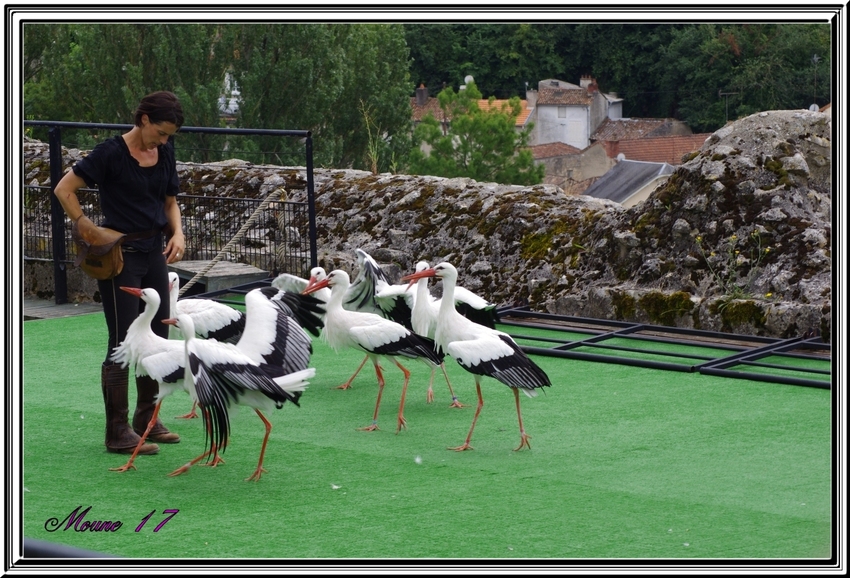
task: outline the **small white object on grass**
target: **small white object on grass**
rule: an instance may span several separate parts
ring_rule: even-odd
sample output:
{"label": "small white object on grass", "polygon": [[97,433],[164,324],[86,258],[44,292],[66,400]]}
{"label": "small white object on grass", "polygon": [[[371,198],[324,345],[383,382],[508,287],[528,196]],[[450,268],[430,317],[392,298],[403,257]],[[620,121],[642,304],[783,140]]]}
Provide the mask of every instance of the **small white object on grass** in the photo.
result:
{"label": "small white object on grass", "polygon": [[422,462],[422,457],[417,455],[414,459],[414,460],[416,464],[421,464]]}

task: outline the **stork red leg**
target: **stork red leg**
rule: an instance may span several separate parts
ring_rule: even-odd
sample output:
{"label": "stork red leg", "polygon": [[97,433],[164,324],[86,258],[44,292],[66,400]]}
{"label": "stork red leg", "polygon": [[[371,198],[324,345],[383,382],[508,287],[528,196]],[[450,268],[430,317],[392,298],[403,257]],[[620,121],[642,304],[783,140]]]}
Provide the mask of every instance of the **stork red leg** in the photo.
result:
{"label": "stork red leg", "polygon": [[361,431],[373,431],[378,430],[377,421],[378,413],[385,382],[379,363],[375,360],[373,361],[377,377],[379,387],[375,409],[373,416],[372,425],[361,428],[357,428]]}
{"label": "stork red leg", "polygon": [[519,428],[521,436],[521,444],[513,450],[517,451],[521,449],[525,446],[531,449],[529,441],[530,437],[525,432],[523,425],[520,409],[520,405],[519,392],[518,388],[513,388],[516,404],[517,412],[519,423]]}
{"label": "stork red leg", "polygon": [[155,406],[150,420],[145,430],[127,463],[120,467],[116,468],[110,468],[110,471],[114,471],[123,472],[129,469],[136,469],[133,463],[140,449],[144,443],[149,433],[156,422],[160,407],[161,407],[161,402],[157,402]]}
{"label": "stork red leg", "polygon": [[196,411],[197,402],[193,402],[192,408],[187,414],[176,416],[176,419],[193,419],[199,417]]}
{"label": "stork red leg", "polygon": [[362,369],[369,358],[367,354],[360,364],[357,369],[354,373],[346,382],[341,385],[336,387],[336,389],[341,389],[345,390],[350,388],[353,381]]}
{"label": "stork red leg", "polygon": [[189,469],[200,461],[208,457],[209,455],[214,454],[214,460],[209,464],[201,464],[204,465],[209,465],[210,467],[214,467],[225,461],[218,456],[218,448],[214,443],[210,449],[167,475],[170,477],[175,477],[189,471]]}
{"label": "stork red leg", "polygon": [[[192,460],[167,475],[170,477],[175,477],[189,471],[189,469],[200,461],[206,458],[212,454],[214,459],[209,463],[201,464],[210,467],[215,467],[221,463],[225,463],[223,459],[218,454],[218,448],[215,442],[211,442],[211,446],[209,450],[198,456]],[[211,427],[208,418],[207,423],[207,430],[209,433]],[[207,409],[202,409],[206,414]]]}
{"label": "stork red leg", "polygon": [[409,382],[410,372],[396,360],[394,358],[393,361],[404,373],[404,381],[400,403],[397,424],[397,434],[402,428],[406,429],[406,421],[403,415],[403,410],[405,402],[406,393]]}
{"label": "stork red leg", "polygon": [[248,481],[258,481],[263,473],[267,472],[262,466],[267,443],[272,427],[271,423],[268,421],[260,410],[255,408],[255,411],[265,425],[266,432],[264,438],[261,449],[258,465],[254,473],[245,480]]}
{"label": "stork red leg", "polygon": [[434,401],[433,386],[433,382],[436,369],[435,367],[431,367],[431,372],[428,389],[426,395],[426,403],[430,404]]}
{"label": "stork red leg", "polygon": [[481,391],[480,384],[476,377],[476,386],[478,398],[478,403],[468,435],[465,442],[462,446],[447,448],[456,451],[463,451],[469,449],[474,449],[469,445],[471,440],[472,434],[484,402]]}
{"label": "stork red leg", "polygon": [[[460,402],[454,392],[449,380],[445,367],[445,363],[441,363],[440,367],[445,377],[448,388],[449,388],[452,399],[452,402],[449,407],[460,408],[466,407]],[[432,377],[433,379],[433,372]]]}

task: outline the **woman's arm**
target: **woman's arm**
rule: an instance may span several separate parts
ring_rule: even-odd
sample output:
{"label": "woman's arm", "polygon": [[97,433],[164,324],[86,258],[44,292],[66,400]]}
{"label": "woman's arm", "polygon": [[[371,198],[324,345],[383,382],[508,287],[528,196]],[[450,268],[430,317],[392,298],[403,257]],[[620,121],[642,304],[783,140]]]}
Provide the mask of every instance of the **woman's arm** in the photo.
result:
{"label": "woman's arm", "polygon": [[77,195],[77,191],[86,185],[84,179],[76,174],[73,170],[69,170],[55,187],[54,192],[65,212],[72,221],[76,222],[83,214]]}
{"label": "woman's arm", "polygon": [[175,196],[168,195],[165,199],[165,203],[164,208],[170,231],[170,237],[163,253],[166,257],[166,262],[169,264],[180,260],[184,257],[185,251],[185,240],[182,228],[181,214],[180,209]]}

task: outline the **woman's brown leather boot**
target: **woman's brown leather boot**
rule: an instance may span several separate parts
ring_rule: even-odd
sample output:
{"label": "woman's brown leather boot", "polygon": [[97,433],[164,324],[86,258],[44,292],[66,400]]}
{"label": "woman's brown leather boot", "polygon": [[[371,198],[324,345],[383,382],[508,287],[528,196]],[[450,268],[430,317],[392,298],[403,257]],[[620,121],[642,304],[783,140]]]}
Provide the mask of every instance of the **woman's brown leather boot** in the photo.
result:
{"label": "woman's brown leather boot", "polygon": [[[133,452],[141,438],[133,431],[128,422],[128,380],[129,368],[123,368],[118,364],[104,364],[102,368],[101,383],[106,412],[106,429],[105,444],[108,452],[128,454]],[[147,455],[156,454],[159,450],[158,444],[146,443],[141,446],[138,453]]]}

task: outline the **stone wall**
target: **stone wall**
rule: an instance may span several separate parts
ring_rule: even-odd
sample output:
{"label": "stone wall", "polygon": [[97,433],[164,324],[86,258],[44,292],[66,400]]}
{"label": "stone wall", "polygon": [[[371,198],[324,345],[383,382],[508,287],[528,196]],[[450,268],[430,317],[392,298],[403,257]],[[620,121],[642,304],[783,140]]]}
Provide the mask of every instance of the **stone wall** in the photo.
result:
{"label": "stone wall", "polygon": [[[551,184],[525,187],[435,177],[369,173],[349,170],[315,170],[319,261],[327,269],[342,268],[355,273],[354,249],[363,248],[395,275],[412,272],[416,260],[449,261],[459,268],[462,285],[501,305],[527,305],[536,310],[583,317],[623,320],[745,334],[784,337],[821,333],[827,340],[832,329],[831,121],[828,114],[805,111],[762,112],[729,124],[711,136],[703,147],[644,202],[631,208],[583,196],[570,196]],[[216,196],[264,195],[284,185],[292,201],[306,199],[303,167],[252,166],[235,160],[226,169],[202,165],[180,165],[187,182],[213,182]]]}

